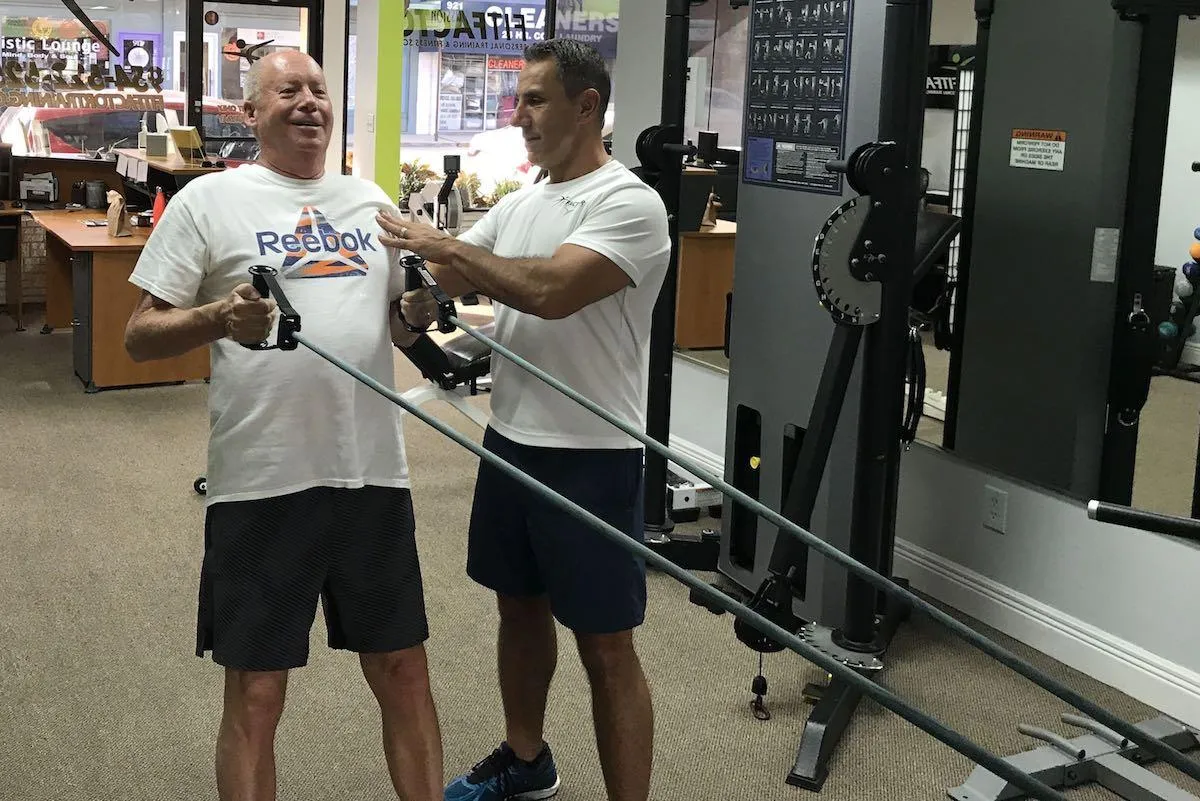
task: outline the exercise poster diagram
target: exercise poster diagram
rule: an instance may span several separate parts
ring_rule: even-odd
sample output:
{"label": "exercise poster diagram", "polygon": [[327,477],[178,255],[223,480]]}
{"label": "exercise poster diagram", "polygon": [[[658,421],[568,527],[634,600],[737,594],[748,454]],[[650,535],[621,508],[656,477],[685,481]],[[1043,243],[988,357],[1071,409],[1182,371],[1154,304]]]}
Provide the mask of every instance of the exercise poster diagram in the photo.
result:
{"label": "exercise poster diagram", "polygon": [[744,182],[825,194],[842,194],[842,174],[825,172],[826,161],[844,159],[852,0],[754,0],[751,18],[748,98],[743,125],[745,140],[743,154]]}

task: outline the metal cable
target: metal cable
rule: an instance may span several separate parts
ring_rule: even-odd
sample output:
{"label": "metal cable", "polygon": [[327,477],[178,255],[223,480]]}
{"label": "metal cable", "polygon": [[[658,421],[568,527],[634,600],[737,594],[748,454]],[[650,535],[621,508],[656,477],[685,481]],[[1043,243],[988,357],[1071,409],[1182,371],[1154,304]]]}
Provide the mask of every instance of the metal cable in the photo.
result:
{"label": "metal cable", "polygon": [[474,338],[639,441],[651,449],[682,467],[804,543],[856,573],[879,589],[905,601],[924,612],[988,655],[1099,722],[1107,726],[1194,779],[1200,780],[1200,763],[1085,698],[1080,694],[888,578],[876,572],[714,475],[697,462],[651,438],[521,357],[465,323],[454,315],[448,320]]}
{"label": "metal cable", "polygon": [[911,706],[890,691],[805,643],[796,636],[718,590],[563,496],[423,411],[360,370],[333,356],[301,334],[296,332],[294,339],[468,450],[558,507],[587,522],[610,539],[706,597],[717,605],[784,644],[806,659],[858,688],[861,692],[955,750],[1042,801],[1069,801],[1064,795],[1016,768],[957,732]]}

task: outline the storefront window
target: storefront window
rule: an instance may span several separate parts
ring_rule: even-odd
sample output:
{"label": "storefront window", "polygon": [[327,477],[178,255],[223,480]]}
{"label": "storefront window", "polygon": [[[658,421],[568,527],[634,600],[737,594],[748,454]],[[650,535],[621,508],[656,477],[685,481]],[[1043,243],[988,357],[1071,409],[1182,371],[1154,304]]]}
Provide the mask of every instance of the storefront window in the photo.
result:
{"label": "storefront window", "polygon": [[[121,147],[136,147],[140,129],[159,132],[188,124],[185,110],[187,82],[186,0],[83,5],[95,32],[77,18],[58,0],[29,0],[19,5],[6,5],[0,17],[0,140],[12,146],[14,155],[92,154]],[[204,4],[203,63],[203,132],[209,153],[234,164],[257,158],[257,148],[242,112],[243,85],[250,61],[242,55],[244,48],[259,56],[281,49],[305,49],[300,10],[296,8],[209,2]]]}
{"label": "storefront window", "polygon": [[151,125],[176,124],[170,115],[184,107],[171,91],[170,53],[163,49],[164,24],[176,4],[182,7],[183,0],[166,0],[162,7],[126,4],[94,7],[87,12],[95,31],[90,30],[58,0],[29,0],[19,4],[7,4],[0,14],[0,142],[11,145],[14,155],[89,154],[126,143],[133,146],[144,119]]}
{"label": "storefront window", "polygon": [[[404,74],[399,89],[402,107],[402,158],[411,175],[429,169],[440,182],[445,155],[459,155],[462,172],[461,185],[468,187],[472,206],[488,207],[508,191],[535,181],[539,170],[529,164],[521,132],[509,124],[516,102],[517,77],[524,66],[523,52],[527,45],[545,39],[546,27],[545,0],[506,4],[482,0],[442,0],[438,2],[412,0],[408,11]],[[557,35],[586,41],[596,47],[611,68],[615,65],[619,0],[558,0]],[[605,120],[606,135],[611,136],[616,104],[611,102]]]}

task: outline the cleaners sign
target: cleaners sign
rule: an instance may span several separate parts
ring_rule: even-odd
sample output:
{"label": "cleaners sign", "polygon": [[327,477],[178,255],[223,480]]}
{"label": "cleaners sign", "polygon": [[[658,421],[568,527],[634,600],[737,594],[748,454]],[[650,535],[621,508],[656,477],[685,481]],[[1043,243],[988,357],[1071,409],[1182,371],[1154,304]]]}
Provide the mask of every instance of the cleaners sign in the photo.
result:
{"label": "cleaners sign", "polygon": [[1013,129],[1010,150],[1010,167],[1057,171],[1063,171],[1064,167],[1067,136],[1066,131],[1037,129]]}

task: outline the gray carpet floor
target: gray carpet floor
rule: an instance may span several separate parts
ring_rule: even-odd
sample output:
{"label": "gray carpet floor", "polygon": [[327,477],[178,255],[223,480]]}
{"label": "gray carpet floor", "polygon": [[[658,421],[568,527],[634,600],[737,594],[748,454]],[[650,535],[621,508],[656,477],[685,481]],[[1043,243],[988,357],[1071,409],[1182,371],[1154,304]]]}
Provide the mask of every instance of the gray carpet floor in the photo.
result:
{"label": "gray carpet floor", "polygon": [[[206,430],[205,384],[85,394],[70,372],[70,334],[15,333],[7,318],[0,318],[0,415],[4,453],[0,473],[0,732],[0,798],[26,801],[190,801],[216,798],[211,765],[222,683],[219,668],[192,655],[203,510],[191,482],[203,468]],[[940,799],[971,770],[969,761],[876,703],[865,701],[832,762],[832,773],[820,797],[784,784],[809,707],[800,690],[824,674],[792,653],[766,656],[770,721],[759,721],[751,714],[749,689],[758,658],[734,639],[730,616],[714,616],[688,603],[687,590],[666,575],[651,574],[648,621],[636,636],[657,708],[653,798],[734,801]],[[416,419],[406,425],[432,634],[429,646],[434,688],[444,735],[448,777],[487,754],[503,733],[494,668],[495,611],[492,599],[464,577],[465,532],[476,458]],[[352,655],[328,651],[318,615],[310,666],[294,673],[278,740],[279,798],[291,801],[384,801],[392,797],[379,744],[378,712]],[[1066,705],[918,616],[896,637],[882,681],[903,697],[1002,756],[1031,747],[1016,727],[1022,721],[1071,734],[1058,720]],[[564,777],[562,801],[603,800],[586,681],[571,640],[564,632],[547,733]],[[997,639],[1128,720],[1155,715],[1146,706],[1003,637]],[[446,405],[429,405],[439,418],[478,438],[468,420]],[[401,360],[396,367],[401,389],[417,385],[420,378]],[[1072,791],[1071,798],[1089,801],[1114,797],[1092,789]],[[1159,772],[1197,793],[1200,787],[1166,767]]]}

